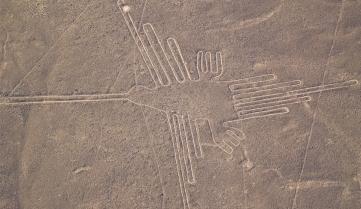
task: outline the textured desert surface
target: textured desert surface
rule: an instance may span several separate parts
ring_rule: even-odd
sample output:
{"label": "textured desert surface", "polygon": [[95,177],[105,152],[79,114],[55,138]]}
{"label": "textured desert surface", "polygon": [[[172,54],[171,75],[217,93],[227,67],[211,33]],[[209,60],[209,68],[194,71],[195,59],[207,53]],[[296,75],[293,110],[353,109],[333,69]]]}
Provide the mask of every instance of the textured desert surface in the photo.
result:
{"label": "textured desert surface", "polygon": [[361,0],[125,0],[0,0],[0,209],[283,209],[361,209]]}

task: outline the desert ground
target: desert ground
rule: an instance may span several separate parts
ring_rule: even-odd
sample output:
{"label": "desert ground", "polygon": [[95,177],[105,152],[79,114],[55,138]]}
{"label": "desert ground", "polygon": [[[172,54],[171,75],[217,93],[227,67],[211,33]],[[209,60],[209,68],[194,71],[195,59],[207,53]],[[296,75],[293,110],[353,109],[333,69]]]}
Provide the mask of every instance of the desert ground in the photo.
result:
{"label": "desert ground", "polygon": [[96,0],[0,0],[0,209],[361,209],[361,0]]}

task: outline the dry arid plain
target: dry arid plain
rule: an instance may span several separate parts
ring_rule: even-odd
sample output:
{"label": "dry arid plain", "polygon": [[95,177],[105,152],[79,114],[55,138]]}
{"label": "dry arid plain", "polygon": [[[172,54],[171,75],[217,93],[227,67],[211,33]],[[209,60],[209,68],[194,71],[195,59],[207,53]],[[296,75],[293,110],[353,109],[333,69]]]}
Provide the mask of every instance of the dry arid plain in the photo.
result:
{"label": "dry arid plain", "polygon": [[24,0],[0,0],[0,209],[361,209],[361,0]]}

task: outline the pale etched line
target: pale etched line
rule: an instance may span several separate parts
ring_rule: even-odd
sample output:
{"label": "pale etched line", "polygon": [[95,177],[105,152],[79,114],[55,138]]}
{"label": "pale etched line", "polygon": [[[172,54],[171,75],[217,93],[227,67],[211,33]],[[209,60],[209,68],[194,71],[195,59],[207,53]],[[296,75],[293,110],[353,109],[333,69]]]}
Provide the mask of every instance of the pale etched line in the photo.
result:
{"label": "pale etched line", "polygon": [[249,104],[235,104],[234,107],[238,110],[247,110],[260,107],[267,106],[274,104],[284,103],[298,101],[303,101],[303,99],[311,99],[311,97],[309,96],[300,97],[288,96],[290,97],[277,98],[270,101],[263,101],[255,103]]}
{"label": "pale etched line", "polygon": [[[114,82],[112,82],[112,84],[108,86],[106,92],[108,93],[112,92],[113,88],[114,90],[115,85],[118,80],[121,73],[127,63],[130,59],[130,56],[128,56],[120,68],[118,72],[115,77]],[[133,50],[134,52],[134,49]]]}
{"label": "pale etched line", "polygon": [[240,129],[232,127],[228,127],[230,132],[232,132],[235,137],[237,137],[239,141],[241,141],[245,139],[246,137],[245,133]]}
{"label": "pale etched line", "polygon": [[0,102],[0,106],[12,106],[31,105],[38,105],[57,104],[64,104],[83,103],[98,103],[116,101],[122,101],[127,100],[129,99],[119,98],[116,98],[112,99],[89,99],[87,100],[83,99],[79,100],[61,101],[43,101],[25,102],[3,102],[5,103]]}
{"label": "pale etched line", "polygon": [[277,77],[275,74],[264,74],[266,75],[262,75],[245,78],[240,79],[236,80],[229,82],[231,81],[216,81],[214,82],[221,83],[230,83],[229,85],[229,89],[231,90],[238,86],[243,84],[250,83],[254,82],[255,83],[267,81],[272,81],[278,78]]}
{"label": "pale etched line", "polygon": [[149,105],[138,103],[129,99],[127,99],[127,101],[139,106],[142,106],[147,107],[154,110],[161,112],[165,114],[167,114],[167,111],[165,110],[160,109]]}
{"label": "pale etched line", "polygon": [[213,79],[217,80],[218,79],[222,76],[224,71],[223,62],[223,57],[221,52],[219,51],[217,51],[216,54],[216,73],[219,75],[216,75]]}
{"label": "pale etched line", "polygon": [[198,51],[197,54],[197,70],[199,74],[205,72],[203,61],[204,57],[204,52],[202,51]]}
{"label": "pale etched line", "polygon": [[[173,50],[174,50],[172,45],[171,44],[169,40],[171,38],[168,38],[166,42],[168,43],[166,44],[168,53],[165,54],[169,55],[168,59],[168,62],[170,66],[174,77],[178,83],[183,83],[185,80],[184,73],[183,75],[182,69],[181,69],[177,59],[176,55]],[[169,54],[170,51],[170,55]]]}
{"label": "pale etched line", "polygon": [[188,183],[193,184],[195,183],[195,176],[193,170],[192,162],[190,153],[190,149],[188,144],[187,133],[186,129],[185,124],[184,116],[183,115],[179,117],[178,118],[178,122],[179,120],[181,121],[179,124],[180,127],[179,128],[182,134],[180,134],[181,142],[182,142],[183,154],[185,165],[187,173],[187,177]]}
{"label": "pale etched line", "polygon": [[[258,81],[245,83],[234,84],[232,87],[232,88],[234,91],[243,90],[248,90],[252,88],[259,88],[264,86],[270,83],[274,84],[274,81],[276,80],[260,80],[262,81]],[[235,95],[237,96],[241,96],[242,94],[241,92],[240,95]]]}
{"label": "pale etched line", "polygon": [[[246,177],[245,166],[242,162],[242,181],[243,189],[242,187],[243,193],[243,204],[246,209],[248,208],[248,203],[247,199],[248,193],[246,186]],[[244,144],[241,148],[241,150],[243,155],[243,157],[242,161],[245,160],[248,162],[250,162],[247,151],[245,148]],[[245,139],[246,137],[243,131],[241,131],[237,129],[237,131],[240,131],[242,136],[241,138],[242,138],[241,140]]]}
{"label": "pale etched line", "polygon": [[[135,86],[139,85],[138,74],[138,68],[134,67],[133,69],[134,81]],[[133,63],[137,62],[136,61],[136,47],[135,45],[132,49],[133,59]],[[118,76],[120,73],[119,71]],[[114,84],[112,85],[115,85],[115,81]],[[115,79],[118,80],[118,79],[119,78]],[[141,84],[140,86],[142,86]]]}
{"label": "pale etched line", "polygon": [[150,135],[150,129],[149,125],[148,120],[144,112],[143,107],[142,109],[142,113],[146,127],[148,135],[148,136],[152,141],[152,151],[154,156],[154,160],[157,166],[158,174],[160,182],[163,195],[161,209],[165,208],[164,207],[165,196],[168,195],[165,193],[164,186],[164,182],[162,176],[162,175],[160,167],[159,158],[155,150],[154,145],[154,140],[153,135]]}
{"label": "pale etched line", "polygon": [[235,147],[239,146],[241,144],[239,142],[232,137],[231,137],[227,134],[228,137],[224,138],[224,140],[223,140],[226,144],[231,145],[233,145]]}
{"label": "pale etched line", "polygon": [[36,102],[63,102],[76,100],[83,101],[81,100],[87,101],[92,100],[96,101],[97,100],[120,99],[126,99],[129,97],[129,93],[122,93],[120,94],[91,94],[85,95],[87,94],[81,95],[66,95],[36,96],[22,96],[4,97],[0,97],[0,102],[1,104],[10,103],[17,103]]}
{"label": "pale etched line", "polygon": [[[211,73],[215,74],[218,73],[219,68],[218,64],[219,64],[218,62],[220,61],[216,60],[220,58],[217,58],[217,57],[220,52],[219,53],[218,51],[214,53],[214,59],[211,53],[210,57],[211,69]],[[213,67],[211,67],[215,64],[217,66]],[[222,57],[221,54],[220,57]],[[222,60],[221,63],[222,65]]]}
{"label": "pale etched line", "polygon": [[[189,70],[187,66],[187,62],[184,59],[182,52],[176,39],[170,37],[170,38],[167,39],[167,40],[168,43],[172,42],[176,49],[176,51],[179,53],[175,53],[178,55],[176,60],[178,60],[179,65],[182,66],[183,66],[183,68],[186,72],[188,76],[189,79],[191,79],[191,74],[190,76]],[[172,50],[172,53],[174,56],[173,52]]]}
{"label": "pale etched line", "polygon": [[162,82],[158,73],[154,68],[154,64],[153,64],[146,47],[135,25],[131,15],[129,11],[126,11],[124,3],[124,1],[120,0],[117,3],[118,7],[120,10],[127,26],[132,37],[135,42],[138,49],[147,68],[150,73],[153,80],[156,86],[157,87],[162,84]]}
{"label": "pale etched line", "polygon": [[211,52],[207,51],[205,54],[205,72],[212,72],[212,56]]}
{"label": "pale etched line", "polygon": [[144,16],[146,8],[148,1],[149,0],[144,0],[143,8],[142,11],[140,19],[138,23],[138,30],[139,30],[143,21]]}
{"label": "pale etched line", "polygon": [[183,70],[184,71],[185,71],[187,75],[189,80],[191,80],[191,76],[189,70],[185,61],[182,53],[178,43],[174,38],[171,37],[167,39],[167,43],[175,60],[178,67],[183,77],[184,78],[185,78]]}
{"label": "pale etched line", "polygon": [[9,33],[4,29],[6,28],[2,28],[6,31],[6,38],[3,45],[3,57],[2,61],[5,61],[7,53],[7,45],[9,41]]}
{"label": "pale etched line", "polygon": [[[163,84],[162,81],[161,77],[159,73],[156,69],[154,64],[151,58],[150,57],[148,50],[144,43],[144,42],[139,33],[136,29],[132,17],[129,13],[124,14],[124,17],[132,36],[143,59],[157,87],[160,83],[161,86]],[[131,30],[133,29],[134,31]]]}
{"label": "pale etched line", "polygon": [[189,206],[189,200],[186,188],[185,181],[186,176],[184,167],[183,163],[185,164],[183,156],[183,154],[181,151],[181,147],[182,147],[181,143],[180,134],[180,129],[178,117],[176,114],[174,114],[172,115],[173,123],[174,127],[175,139],[177,150],[178,157],[180,168],[182,179],[184,190],[185,195],[186,205]]}
{"label": "pale etched line", "polygon": [[326,91],[336,90],[350,87],[358,84],[358,80],[351,80],[347,81],[328,84],[318,86],[308,87],[295,90],[289,91],[283,93],[279,93],[264,95],[249,97],[241,98],[240,100],[240,95],[235,95],[232,97],[234,101],[234,103],[245,104],[260,101],[265,101],[270,100],[276,98],[282,98],[288,96],[303,96],[307,95],[321,92]]}
{"label": "pale etched line", "polygon": [[243,197],[244,205],[245,209],[248,209],[248,205],[247,198],[248,193],[246,187],[246,176],[245,176],[246,174],[244,166],[242,166],[242,179],[243,191],[244,199]]}
{"label": "pale etched line", "polygon": [[283,114],[289,113],[289,109],[286,107],[280,107],[282,108],[268,109],[259,111],[246,114],[242,114],[241,112],[236,113],[238,114],[238,120],[244,120],[253,119],[257,118],[266,117]]}
{"label": "pale etched line", "polygon": [[241,115],[243,114],[238,114],[238,118],[233,120],[227,121],[222,124],[225,126],[232,126],[232,124],[236,124],[245,120],[254,119],[265,117],[273,116],[278,115],[289,113],[289,109],[286,107],[281,107],[283,108],[279,108],[262,111],[247,114]]}
{"label": "pale etched line", "polygon": [[[192,139],[194,150],[196,157],[199,158],[203,157],[202,154],[201,146],[199,140],[199,136],[197,132],[198,132],[197,129],[195,134],[194,132],[194,128],[197,128],[195,124],[191,122],[194,122],[190,120],[189,114],[187,114],[187,119],[189,126]],[[196,133],[196,137],[194,136]]]}
{"label": "pale etched line", "polygon": [[299,189],[305,189],[303,190],[310,189],[314,189],[332,187],[342,187],[346,186],[346,185],[340,182],[336,181],[318,180],[307,180],[309,181],[294,182],[289,182],[286,187],[290,190],[295,190],[298,184]]}
{"label": "pale etched line", "polygon": [[52,50],[58,43],[69,30],[74,24],[83,14],[91,5],[91,1],[89,1],[89,2],[76,18],[71,22],[67,28],[63,31],[59,37],[52,45],[36,62],[32,67],[29,72],[25,74],[25,75],[15,86],[10,92],[9,94],[10,96],[14,94],[14,93],[25,80],[33,73],[36,68],[35,68]]}
{"label": "pale etched line", "polygon": [[175,114],[173,114],[173,122],[175,126],[175,130],[176,136],[177,147],[179,159],[181,163],[180,164],[182,169],[182,173],[183,179],[185,179],[187,175],[187,169],[188,171],[187,164],[184,149],[185,147],[183,143],[181,128],[181,124],[180,120],[179,115]]}
{"label": "pale etched line", "polygon": [[253,87],[242,89],[231,89],[234,93],[241,94],[253,94],[270,91],[281,89],[284,89],[297,87],[302,85],[302,81],[300,80],[293,80],[295,81],[290,81],[272,84],[260,86],[258,87]]}
{"label": "pale etched line", "polygon": [[[317,111],[319,107],[319,101],[322,95],[322,91],[318,93],[318,98],[316,102],[316,106],[313,114],[311,127],[309,132],[306,146],[301,168],[297,182],[297,183],[294,196],[292,203],[292,208],[290,209],[295,209],[295,208],[297,204],[297,199],[300,186],[300,182],[302,181],[302,177],[304,172],[305,165],[307,160],[308,151],[310,146],[312,135],[313,129],[315,124],[317,113]],[[325,83],[326,76],[328,72],[328,68],[330,60],[336,41],[337,34],[338,30],[343,14],[345,3],[346,0],[342,0],[338,17],[334,32],[332,44],[329,52],[325,67],[323,74],[321,86]]]}
{"label": "pale etched line", "polygon": [[289,94],[300,94],[305,93],[309,94],[314,93],[320,93],[326,91],[334,90],[338,89],[347,88],[358,84],[358,81],[356,80],[349,80],[347,81],[334,83],[328,84],[323,84],[319,86],[304,88],[297,90],[289,91]]}
{"label": "pale etched line", "polygon": [[282,105],[294,104],[304,102],[311,101],[311,97],[309,96],[305,96],[303,97],[289,98],[277,100],[275,101],[266,102],[258,104],[249,105],[245,106],[234,106],[235,111],[241,110],[241,112],[245,111],[245,112],[259,109],[264,108],[271,107],[275,106]]}
{"label": "pale etched line", "polygon": [[185,190],[186,190],[184,183],[184,179],[183,178],[178,155],[177,150],[176,140],[175,129],[172,116],[170,113],[167,113],[167,117],[169,126],[171,132],[171,136],[173,147],[174,154],[177,170],[178,177],[180,190],[181,195],[182,199],[183,207],[185,209],[189,208],[189,206],[188,202],[186,198],[186,194],[187,194]]}
{"label": "pale etched line", "polygon": [[195,125],[197,136],[196,138],[197,142],[198,146],[199,144],[200,157],[203,158],[204,156],[202,147],[201,143],[200,134],[200,129],[199,125],[200,126],[199,124],[201,120],[202,119],[195,119],[194,123]]}
{"label": "pale etched line", "polygon": [[[293,98],[308,95],[312,93],[316,93],[322,91],[327,91],[344,88],[351,86],[352,85],[346,86],[341,86],[337,84],[335,85],[334,84],[327,86],[328,85],[321,86],[311,87],[300,89],[294,91],[290,91],[283,93],[279,93],[275,94],[265,95],[254,97],[244,98],[239,100],[235,100],[234,102],[237,107],[245,106],[249,105],[253,105],[266,102],[282,99]],[[253,98],[253,101],[246,101],[248,100],[252,100]]]}
{"label": "pale etched line", "polygon": [[228,144],[224,141],[224,140],[223,138],[222,142],[217,142],[217,146],[224,152],[230,155],[233,153],[233,148]]}
{"label": "pale etched line", "polygon": [[243,98],[243,94],[239,94],[235,95],[232,96],[233,102],[234,104],[239,103],[247,102],[249,101],[251,102],[269,98],[271,99],[275,97],[281,96],[286,94],[287,96],[287,93],[276,93],[272,94],[269,94],[256,96],[244,97]]}
{"label": "pale etched line", "polygon": [[231,141],[233,145],[237,147],[238,146],[239,146],[242,139],[243,138],[241,138],[237,135],[231,130],[227,130],[226,133],[229,137],[230,136]]}
{"label": "pale etched line", "polygon": [[[88,101],[94,101],[114,99],[126,99],[129,95],[129,93],[118,93],[120,94],[113,93],[115,94],[101,94],[79,95],[57,95],[35,96],[26,96],[20,97],[22,96],[4,97],[0,98],[0,104],[5,105],[3,104],[10,103],[19,103],[36,102],[40,103],[44,102],[48,103],[55,102],[66,102],[66,100],[75,100],[87,102]],[[288,92],[292,96],[302,96],[307,95],[311,93],[315,93],[332,90],[346,88],[358,84],[358,80],[350,80],[348,81],[324,85],[320,86],[310,87],[297,90]],[[287,97],[276,97],[279,98],[289,98]]]}
{"label": "pale etched line", "polygon": [[[120,69],[115,77],[113,84],[111,84],[108,88],[106,92],[108,93],[112,91],[114,89],[115,85],[117,82],[121,73],[125,66],[128,61],[129,61],[130,57],[129,55],[126,60],[124,62]],[[137,30],[139,31],[141,28],[141,24],[142,24],[148,0],[145,0],[143,6],[142,13],[139,21],[138,24]],[[134,63],[135,61],[135,51],[137,47],[136,48],[136,45],[134,49],[133,47],[131,53],[134,54]],[[135,83],[137,83],[136,78],[137,78],[135,74]]]}
{"label": "pale etched line", "polygon": [[86,171],[88,171],[92,169],[92,167],[88,166],[84,166],[77,168],[73,170],[74,175],[75,174],[79,174],[82,173]]}
{"label": "pale etched line", "polygon": [[[152,24],[148,23],[146,23],[143,25],[143,29],[145,33],[147,39],[150,45],[158,63],[160,67],[159,71],[160,70],[162,70],[162,74],[166,77],[167,81],[165,82],[162,80],[164,86],[170,85],[170,83],[171,81],[163,62],[162,59],[163,58],[168,65],[168,66],[172,68],[172,67],[169,62],[168,58],[165,52],[165,50],[160,40],[160,39],[156,33],[154,28]],[[155,47],[158,46],[160,47],[160,50]],[[153,34],[154,38],[152,36]],[[174,70],[175,69],[171,70],[174,71]],[[155,37],[155,41],[154,39]]]}
{"label": "pale etched line", "polygon": [[309,94],[301,95],[291,95],[287,92],[284,93],[281,93],[282,96],[278,96],[270,97],[268,95],[264,95],[269,97],[265,97],[267,98],[252,101],[244,102],[239,102],[240,100],[233,101],[235,107],[239,107],[237,108],[243,107],[255,105],[262,104],[269,102],[282,100],[285,99],[289,99],[294,98],[292,99],[298,98],[301,96],[305,96]]}
{"label": "pale etched line", "polygon": [[200,60],[200,68],[202,73],[205,73],[207,70],[205,64],[204,52],[202,51],[200,55],[201,55]]}
{"label": "pale etched line", "polygon": [[171,56],[169,56],[169,61],[174,77],[178,83],[183,83],[185,80],[184,74],[183,73],[179,66],[178,61],[176,58],[176,55],[174,54],[172,46],[169,41],[169,37],[167,40],[167,43],[168,51],[170,51]]}
{"label": "pale etched line", "polygon": [[190,80],[191,78],[191,76],[188,68],[182,53],[179,45],[175,38],[170,38],[166,40],[169,41],[170,41],[175,45],[177,53],[179,57],[180,61],[181,64],[179,65],[183,66],[183,67],[187,74]]}
{"label": "pale etched line", "polygon": [[216,141],[214,132],[212,131],[217,129],[214,128],[214,124],[210,122],[210,120],[206,118],[202,119],[205,121],[206,121],[209,128],[211,134],[211,138],[214,144],[224,152],[230,155],[232,154],[233,150],[233,148],[228,144],[223,140],[225,139],[221,139],[221,141]]}
{"label": "pale etched line", "polygon": [[[240,115],[248,114],[254,112],[264,111],[265,110],[272,109],[280,107],[285,107],[286,105],[297,104],[304,102],[308,102],[311,101],[311,97],[307,96],[305,97],[304,97],[293,99],[283,101],[278,104],[266,106],[256,108],[241,110],[237,112]],[[236,111],[238,110],[240,109],[236,109]]]}
{"label": "pale etched line", "polygon": [[[163,113],[165,114],[169,113],[167,111],[156,107],[145,104],[139,103],[132,100],[128,98],[126,100],[136,105],[141,106],[147,107],[149,108]],[[128,90],[128,93],[125,93],[129,95],[127,96],[130,96],[130,93],[129,92],[133,92],[134,89],[141,89],[143,88],[145,90],[153,90],[155,89],[150,89],[144,86],[133,86],[132,88]],[[119,93],[120,94],[110,94],[113,95],[119,95],[119,97],[122,97],[120,96],[125,94]]]}
{"label": "pale etched line", "polygon": [[[79,95],[60,95],[62,96],[57,95],[37,96],[24,96],[0,97],[0,105],[12,105],[43,104],[66,103],[81,103],[92,102],[113,101],[120,101],[125,100],[137,105],[146,107],[162,112],[166,114],[167,112],[161,109],[151,106],[144,104],[138,103],[129,99],[129,93],[111,93],[109,94],[101,94]],[[128,92],[132,92],[135,87],[137,86],[133,86]],[[141,88],[148,89],[142,86],[141,86]]]}

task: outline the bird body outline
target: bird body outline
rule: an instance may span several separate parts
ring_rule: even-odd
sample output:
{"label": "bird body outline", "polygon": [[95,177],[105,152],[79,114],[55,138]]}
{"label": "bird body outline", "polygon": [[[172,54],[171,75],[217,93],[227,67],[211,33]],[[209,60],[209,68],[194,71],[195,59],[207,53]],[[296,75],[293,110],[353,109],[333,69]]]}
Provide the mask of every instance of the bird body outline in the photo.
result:
{"label": "bird body outline", "polygon": [[[143,24],[144,35],[141,35],[135,26],[128,7],[125,8],[122,2],[118,1],[119,8],[154,83],[155,87],[151,88],[139,85],[132,88],[127,93],[92,95],[67,95],[59,96],[55,95],[27,97],[6,97],[0,104],[16,105],[21,104],[41,104],[71,102],[86,102],[114,100],[127,100],[143,106],[155,109],[166,113],[171,134],[178,174],[181,178],[180,185],[184,208],[189,208],[187,200],[186,182],[190,184],[196,184],[196,178],[192,170],[192,159],[205,157],[201,146],[211,145],[230,155],[232,154],[234,148],[240,145],[245,135],[238,124],[245,120],[284,114],[289,112],[288,105],[311,101],[310,94],[345,88],[358,84],[358,80],[351,80],[316,86],[302,88],[302,81],[297,80],[275,83],[277,76],[273,74],[269,74],[231,80],[222,80],[224,69],[223,56],[221,52],[197,51],[196,77],[192,76],[191,70],[184,59],[178,43],[175,38],[167,37],[165,47],[161,42],[153,26],[149,23]],[[204,124],[208,126],[207,130],[211,139],[205,139],[200,136],[201,128],[205,128]],[[250,160],[245,156],[247,164]],[[193,151],[196,156],[190,156]]]}

